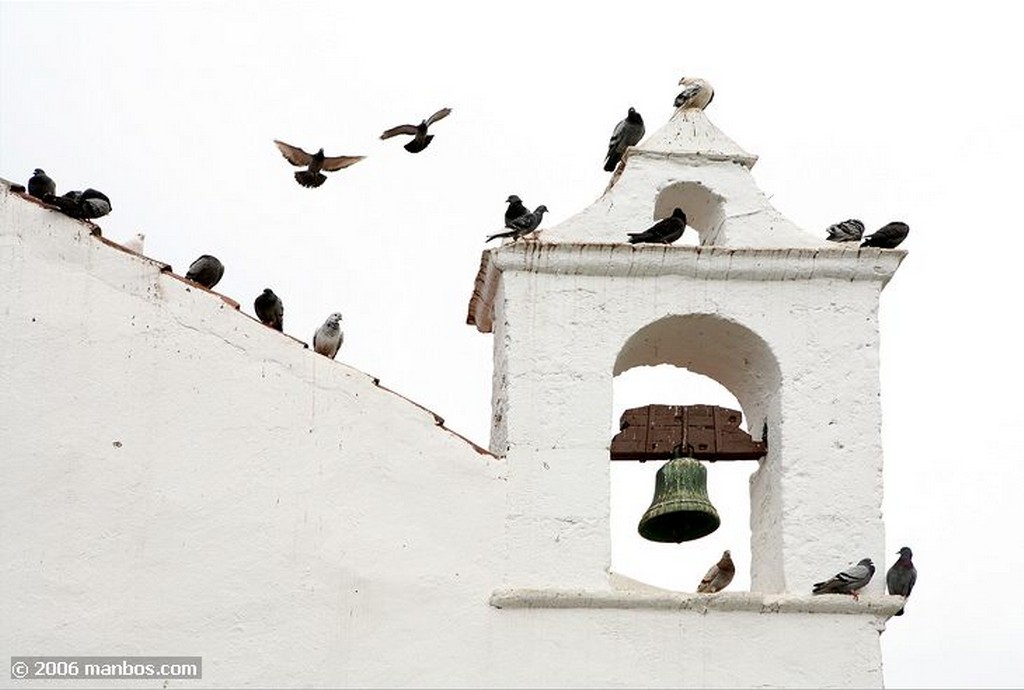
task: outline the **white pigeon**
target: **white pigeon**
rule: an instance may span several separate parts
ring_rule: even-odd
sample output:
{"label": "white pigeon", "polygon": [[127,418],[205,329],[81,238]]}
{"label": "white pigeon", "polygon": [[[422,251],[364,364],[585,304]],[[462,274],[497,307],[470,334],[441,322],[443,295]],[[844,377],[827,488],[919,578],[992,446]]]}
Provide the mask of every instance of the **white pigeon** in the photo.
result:
{"label": "white pigeon", "polygon": [[122,246],[138,254],[142,254],[144,245],[145,235],[144,233],[136,233],[136,234],[122,243]]}
{"label": "white pigeon", "polygon": [[342,314],[336,312],[330,315],[321,327],[316,331],[313,341],[314,350],[318,353],[328,357],[334,359],[342,344],[344,339],[344,333],[339,325],[342,318]]}
{"label": "white pigeon", "polygon": [[705,80],[697,78],[683,77],[678,84],[684,86],[683,90],[676,96],[674,103],[675,107],[686,109],[704,109],[712,102],[714,95],[714,91],[710,83]]}

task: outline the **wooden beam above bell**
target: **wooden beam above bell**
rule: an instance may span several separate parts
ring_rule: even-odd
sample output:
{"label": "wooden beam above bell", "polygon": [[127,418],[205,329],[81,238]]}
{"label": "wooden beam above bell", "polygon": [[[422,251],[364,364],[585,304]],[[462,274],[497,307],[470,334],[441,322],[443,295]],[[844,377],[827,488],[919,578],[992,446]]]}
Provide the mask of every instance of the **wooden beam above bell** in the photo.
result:
{"label": "wooden beam above bell", "polygon": [[612,438],[610,452],[611,460],[628,460],[641,461],[667,459],[681,455],[709,461],[728,460],[757,460],[768,452],[765,443],[753,440],[748,433],[739,428],[742,418],[742,412],[718,406],[704,405],[675,406],[651,404],[647,406],[625,410],[620,420],[620,432]]}

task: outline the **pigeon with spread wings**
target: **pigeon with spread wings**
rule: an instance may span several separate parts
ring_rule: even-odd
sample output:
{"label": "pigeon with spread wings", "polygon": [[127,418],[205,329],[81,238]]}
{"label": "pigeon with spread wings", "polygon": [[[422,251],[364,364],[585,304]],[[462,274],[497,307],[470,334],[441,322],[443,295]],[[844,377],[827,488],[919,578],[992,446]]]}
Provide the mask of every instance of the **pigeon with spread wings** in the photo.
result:
{"label": "pigeon with spread wings", "polygon": [[404,145],[405,149],[411,153],[417,153],[425,149],[435,136],[428,134],[428,126],[448,116],[451,112],[450,108],[444,107],[417,125],[404,124],[393,127],[384,131],[379,138],[383,140],[399,135],[413,135],[413,139]]}
{"label": "pigeon with spread wings", "polygon": [[288,144],[278,140],[273,141],[287,161],[297,167],[306,167],[307,170],[295,172],[295,179],[301,185],[308,188],[318,187],[325,182],[326,178],[320,171],[334,172],[350,166],[362,160],[366,156],[325,156],[323,147],[315,154],[308,153],[300,148]]}

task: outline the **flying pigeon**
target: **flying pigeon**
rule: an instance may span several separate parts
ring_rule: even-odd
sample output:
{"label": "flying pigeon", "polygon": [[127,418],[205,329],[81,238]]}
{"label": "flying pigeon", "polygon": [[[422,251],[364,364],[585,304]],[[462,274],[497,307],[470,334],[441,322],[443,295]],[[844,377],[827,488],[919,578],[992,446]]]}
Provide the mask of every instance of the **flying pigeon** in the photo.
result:
{"label": "flying pigeon", "polygon": [[714,593],[723,590],[733,579],[735,572],[735,567],[729,550],[725,550],[720,560],[708,570],[706,574],[697,587],[697,593]]}
{"label": "flying pigeon", "polygon": [[69,191],[62,196],[48,195],[43,199],[45,203],[56,206],[65,214],[77,219],[95,219],[106,215],[111,212],[112,208],[109,198],[104,194],[94,189],[90,188],[83,191]]}
{"label": "flying pigeon", "polygon": [[191,264],[186,274],[186,278],[208,289],[212,289],[221,279],[224,272],[224,266],[217,258],[211,255],[202,255]]}
{"label": "flying pigeon", "polygon": [[318,187],[324,183],[326,176],[322,174],[321,170],[331,172],[346,168],[363,159],[366,156],[341,156],[325,157],[323,147],[315,154],[310,154],[301,149],[275,139],[274,142],[284,157],[293,165],[299,167],[307,166],[307,170],[295,172],[295,179],[301,185],[308,188]]}
{"label": "flying pigeon", "polygon": [[340,322],[342,319],[342,314],[336,312],[330,315],[315,333],[313,340],[314,350],[318,353],[334,359],[342,344],[344,339],[344,333],[340,327]]}
{"label": "flying pigeon", "polygon": [[275,329],[283,332],[283,304],[279,297],[273,293],[271,289],[267,288],[254,300],[254,307],[256,314],[262,323]]}
{"label": "flying pigeon", "polygon": [[512,228],[511,223],[517,219],[529,213],[528,209],[524,206],[521,199],[516,195],[510,195],[506,201],[509,205],[504,214],[504,223],[506,228]]}
{"label": "flying pigeon", "polygon": [[687,219],[681,208],[676,207],[671,216],[660,220],[644,232],[636,233],[629,233],[629,244],[644,243],[654,243],[671,244],[681,237],[686,227]]}
{"label": "flying pigeon", "polygon": [[678,84],[684,86],[683,90],[676,96],[674,103],[675,107],[686,109],[704,109],[712,102],[714,95],[714,91],[710,83],[702,79],[696,78],[683,77]]}
{"label": "flying pigeon", "polygon": [[[887,589],[889,594],[902,596],[908,599],[916,581],[917,571],[912,562],[912,550],[908,547],[902,547],[898,552],[900,557],[887,572],[886,579]],[[904,614],[904,607],[893,615],[900,616]]]}
{"label": "flying pigeon", "polygon": [[497,238],[510,237],[515,240],[537,229],[542,221],[543,214],[549,211],[545,205],[539,205],[533,212],[525,214],[511,221],[508,225],[511,229],[507,232],[494,234],[486,238],[485,243]]}
{"label": "flying pigeon", "polygon": [[863,235],[864,229],[864,225],[862,221],[855,219],[850,219],[831,225],[827,229],[827,240],[835,242],[852,242],[860,241]]}
{"label": "flying pigeon", "polygon": [[860,247],[875,247],[889,249],[895,248],[904,241],[909,232],[909,227],[906,223],[895,221],[887,224],[872,234],[865,237]]}
{"label": "flying pigeon", "polygon": [[133,236],[122,243],[122,246],[138,254],[142,254],[144,245],[145,235],[144,233],[137,233]]}
{"label": "flying pigeon", "polygon": [[608,151],[603,169],[608,172],[612,172],[621,159],[626,149],[637,144],[645,134],[645,127],[641,116],[634,108],[630,107],[626,118],[617,124],[610,139]]}
{"label": "flying pigeon", "polygon": [[870,558],[864,558],[856,565],[852,566],[823,582],[814,583],[812,593],[816,595],[829,593],[852,594],[856,600],[860,590],[867,585],[872,578],[876,568]]}
{"label": "flying pigeon", "polygon": [[35,198],[42,200],[47,196],[56,195],[56,186],[54,181],[41,169],[38,168],[34,170],[33,176],[29,180],[27,185],[28,193]]}
{"label": "flying pigeon", "polygon": [[418,125],[412,125],[406,124],[393,127],[384,131],[380,137],[383,140],[402,134],[413,135],[414,139],[403,146],[409,153],[417,153],[425,149],[430,143],[434,137],[428,134],[428,127],[435,122],[446,117],[451,113],[451,109],[446,107],[439,110]]}

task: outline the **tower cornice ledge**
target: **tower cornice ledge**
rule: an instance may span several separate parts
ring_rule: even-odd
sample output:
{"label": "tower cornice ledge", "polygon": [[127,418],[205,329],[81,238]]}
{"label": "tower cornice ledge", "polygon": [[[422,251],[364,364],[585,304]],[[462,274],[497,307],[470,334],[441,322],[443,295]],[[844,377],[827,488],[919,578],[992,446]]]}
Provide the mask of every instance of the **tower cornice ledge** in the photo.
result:
{"label": "tower cornice ledge", "polygon": [[825,279],[879,282],[884,288],[906,255],[906,251],[871,248],[818,247],[781,249],[580,243],[549,243],[522,241],[483,251],[466,322],[482,332],[491,332],[494,297],[498,286],[498,276],[503,270],[554,274],[629,277],[648,277],[675,275],[707,280],[738,280],[787,281]]}

